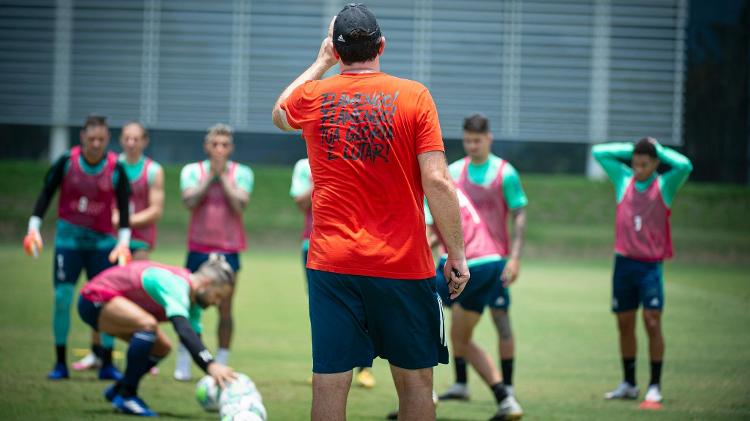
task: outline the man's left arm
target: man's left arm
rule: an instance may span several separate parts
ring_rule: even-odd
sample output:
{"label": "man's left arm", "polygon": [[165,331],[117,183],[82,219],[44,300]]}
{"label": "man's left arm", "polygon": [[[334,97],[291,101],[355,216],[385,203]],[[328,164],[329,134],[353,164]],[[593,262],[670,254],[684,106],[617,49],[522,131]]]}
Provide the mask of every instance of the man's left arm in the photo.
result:
{"label": "man's left arm", "polygon": [[513,224],[511,247],[510,253],[501,277],[503,282],[503,286],[507,287],[513,283],[517,279],[520,269],[520,258],[522,254],[526,224],[526,215],[525,208],[528,203],[528,200],[523,189],[520,178],[517,172],[509,163],[505,165],[503,177],[504,198],[511,212]]}
{"label": "man's left arm", "polygon": [[111,263],[117,263],[121,265],[127,264],[132,258],[129,247],[131,236],[129,208],[130,185],[126,174],[122,164],[118,162],[115,168],[115,172],[113,176],[115,195],[117,208],[119,215],[117,239],[117,243],[108,256]]}
{"label": "man's left arm", "polygon": [[242,214],[249,201],[253,183],[253,175],[251,170],[247,167],[240,166],[237,163],[238,167],[235,172],[234,178],[229,171],[225,171],[220,178],[220,182],[230,207],[238,214]]}
{"label": "man's left arm", "polygon": [[[164,174],[163,170],[159,165],[154,169],[153,182],[149,187],[149,206],[141,211],[131,216],[131,225],[137,228],[147,226],[156,223],[163,213],[164,199]],[[155,163],[150,164],[155,166]]]}
{"label": "man's left arm", "polygon": [[693,169],[692,163],[687,157],[672,149],[661,145],[657,143],[656,145],[657,155],[660,161],[670,167],[670,170],[660,175],[661,181],[662,196],[668,207],[671,207],[674,197],[678,191],[687,180]]}

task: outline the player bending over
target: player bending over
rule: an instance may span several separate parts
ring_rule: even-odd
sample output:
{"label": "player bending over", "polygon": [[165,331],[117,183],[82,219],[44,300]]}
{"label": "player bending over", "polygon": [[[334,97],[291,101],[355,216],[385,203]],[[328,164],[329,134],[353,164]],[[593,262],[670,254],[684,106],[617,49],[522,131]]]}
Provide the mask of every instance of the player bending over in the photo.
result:
{"label": "player bending over", "polygon": [[234,284],[234,273],[229,265],[223,258],[213,257],[192,274],[186,269],[143,260],[133,262],[125,266],[111,268],[98,275],[82,289],[78,304],[78,311],[82,320],[96,330],[108,333],[129,342],[125,372],[122,379],[105,389],[104,396],[117,411],[127,414],[142,416],[157,416],[137,394],[139,381],[145,374],[169,353],[171,345],[163,331],[158,328],[158,323],[170,320],[179,338],[197,365],[222,385],[234,376],[232,369],[216,362],[199,337],[202,328],[200,320],[203,309],[213,305],[217,306],[231,294]]}
{"label": "player bending over", "polygon": [[[635,329],[637,308],[643,304],[643,319],[648,336],[651,365],[651,379],[644,400],[644,407],[659,406],[662,400],[660,382],[664,351],[664,341],[661,328],[661,317],[664,299],[663,292],[662,261],[673,256],[669,219],[674,196],[687,179],[692,169],[689,159],[673,150],[662,146],[653,138],[647,137],[635,143],[614,143],[595,145],[592,151],[594,157],[604,169],[615,187],[617,205],[616,210],[615,255],[612,296],[612,309],[617,316],[624,380],[616,389],[605,394],[605,399],[637,399],[639,392],[636,383],[635,370],[636,342]],[[657,172],[660,163],[667,164],[671,169],[661,175]],[[627,165],[622,161],[631,161],[631,166]]]}

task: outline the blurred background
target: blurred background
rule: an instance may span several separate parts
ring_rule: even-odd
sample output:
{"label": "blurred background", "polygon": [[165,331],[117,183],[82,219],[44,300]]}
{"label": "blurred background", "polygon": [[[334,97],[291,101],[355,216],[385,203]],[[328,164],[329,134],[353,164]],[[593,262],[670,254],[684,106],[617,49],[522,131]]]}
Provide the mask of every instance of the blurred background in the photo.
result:
{"label": "blurred background", "polygon": [[[750,76],[750,0],[531,0],[382,0],[368,2],[376,13],[387,41],[382,68],[393,75],[419,80],[430,88],[438,107],[450,159],[460,156],[461,118],[478,110],[491,117],[497,151],[523,171],[597,175],[588,157],[588,144],[610,140],[632,140],[649,134],[689,155],[695,166],[692,180],[750,184]],[[330,18],[343,6],[340,0],[107,0],[0,0],[0,157],[44,160],[57,156],[77,139],[77,131],[87,113],[108,115],[115,139],[120,124],[138,119],[150,129],[154,140],[148,153],[160,162],[186,162],[201,155],[201,140],[206,128],[219,121],[231,124],[238,130],[236,159],[252,164],[290,164],[304,155],[304,144],[278,132],[270,122],[270,109],[281,90],[313,60]]]}

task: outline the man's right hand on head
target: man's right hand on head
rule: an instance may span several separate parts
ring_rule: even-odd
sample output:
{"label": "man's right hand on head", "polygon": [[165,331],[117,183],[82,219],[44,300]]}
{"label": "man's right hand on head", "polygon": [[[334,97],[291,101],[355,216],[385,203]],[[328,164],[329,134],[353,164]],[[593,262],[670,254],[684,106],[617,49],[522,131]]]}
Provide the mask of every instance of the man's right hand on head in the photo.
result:
{"label": "man's right hand on head", "polygon": [[31,256],[36,257],[40,254],[43,248],[43,243],[41,235],[39,231],[35,230],[29,230],[23,241],[23,246],[25,251],[27,255]]}

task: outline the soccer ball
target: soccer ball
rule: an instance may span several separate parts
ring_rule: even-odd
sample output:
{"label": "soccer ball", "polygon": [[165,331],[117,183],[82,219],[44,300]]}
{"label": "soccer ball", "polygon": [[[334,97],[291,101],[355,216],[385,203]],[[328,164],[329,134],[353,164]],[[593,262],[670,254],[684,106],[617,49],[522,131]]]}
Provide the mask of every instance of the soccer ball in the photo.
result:
{"label": "soccer ball", "polygon": [[267,419],[267,413],[262,401],[262,397],[258,391],[255,385],[249,377],[242,374],[238,374],[237,378],[224,388],[220,396],[220,414],[223,421],[245,420],[264,421]]}
{"label": "soccer ball", "polygon": [[265,421],[265,417],[258,413],[250,410],[245,410],[235,413],[234,415],[222,417],[220,421]]}
{"label": "soccer ball", "polygon": [[214,412],[218,411],[221,392],[221,389],[214,379],[210,376],[206,375],[197,382],[195,393],[196,399],[201,406],[205,411]]}

